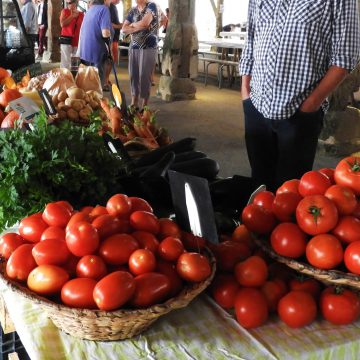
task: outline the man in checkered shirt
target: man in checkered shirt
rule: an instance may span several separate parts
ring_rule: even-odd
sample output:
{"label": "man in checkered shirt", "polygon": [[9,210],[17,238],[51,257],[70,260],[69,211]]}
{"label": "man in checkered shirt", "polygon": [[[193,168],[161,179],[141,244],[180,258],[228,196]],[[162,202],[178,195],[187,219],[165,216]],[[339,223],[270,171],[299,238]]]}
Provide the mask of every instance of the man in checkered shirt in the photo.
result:
{"label": "man in checkered shirt", "polygon": [[240,72],[242,76],[242,95],[245,118],[245,138],[249,160],[252,170],[252,177],[258,183],[266,184],[270,190],[274,190],[286,180],[300,177],[312,168],[315,156],[318,138],[322,128],[326,98],[358,63],[360,52],[360,37],[358,0],[249,0],[247,43],[240,61]]}

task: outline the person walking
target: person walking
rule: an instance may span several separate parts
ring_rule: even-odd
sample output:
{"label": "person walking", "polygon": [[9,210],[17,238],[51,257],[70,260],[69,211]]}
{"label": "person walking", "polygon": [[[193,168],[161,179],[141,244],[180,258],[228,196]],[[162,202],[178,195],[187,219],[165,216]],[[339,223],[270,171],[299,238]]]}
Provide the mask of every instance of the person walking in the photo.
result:
{"label": "person walking", "polygon": [[39,0],[38,7],[37,6],[38,22],[38,50],[37,59],[38,59],[42,58],[44,50],[45,47],[46,49],[46,34],[48,26],[47,16],[48,0]]}
{"label": "person walking", "polygon": [[71,60],[76,54],[79,41],[79,36],[84,16],[83,12],[77,11],[77,0],[66,0],[67,7],[62,10],[60,14],[61,35],[60,38],[61,63],[60,67],[64,68],[71,69]]}
{"label": "person walking", "polygon": [[37,42],[38,35],[37,14],[37,10],[35,4],[31,1],[33,0],[21,0],[21,4],[23,5],[21,8],[21,13],[25,29],[31,40],[33,45]]}
{"label": "person walking", "polygon": [[151,75],[155,65],[157,50],[158,38],[157,33],[159,25],[158,16],[158,11],[156,3],[144,0],[136,0],[136,6],[130,10],[121,30],[126,34],[131,34],[131,42],[129,48],[129,70],[132,100],[131,105],[137,107],[139,106],[139,100],[142,108],[147,105],[150,96],[151,82]]}
{"label": "person walking", "polygon": [[109,7],[112,0],[93,0],[90,7],[85,15],[80,36],[80,60],[84,65],[95,66],[98,70],[102,88],[105,84],[105,68],[109,55],[109,51],[111,51],[111,40],[113,33],[113,31],[110,14]]}
{"label": "person walking", "polygon": [[239,68],[242,79],[241,92],[245,118],[245,141],[253,179],[257,184],[264,184],[273,191],[286,180],[300,177],[306,172],[312,169],[319,137],[323,124],[324,112],[327,107],[326,98],[358,63],[360,50],[358,0],[321,0],[305,1],[301,0],[285,1],[280,0],[264,1],[249,0],[247,42],[241,58]]}

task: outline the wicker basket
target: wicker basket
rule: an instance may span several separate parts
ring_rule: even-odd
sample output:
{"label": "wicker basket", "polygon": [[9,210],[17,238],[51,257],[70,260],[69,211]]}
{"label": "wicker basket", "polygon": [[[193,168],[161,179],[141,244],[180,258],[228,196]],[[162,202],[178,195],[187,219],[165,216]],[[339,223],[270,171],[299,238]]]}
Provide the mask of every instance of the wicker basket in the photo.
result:
{"label": "wicker basket", "polygon": [[118,340],[130,338],[139,334],[145,330],[155,321],[161,316],[173,310],[185,307],[210,284],[214,276],[216,268],[215,259],[212,253],[206,248],[203,254],[207,256],[210,261],[212,272],[210,276],[205,281],[186,286],[177,296],[168,300],[164,303],[152,306],[144,309],[126,310],[120,310],[109,312],[99,310],[77,309],[58,304],[38,295],[20,284],[7,278],[2,271],[0,275],[0,280],[11,290],[36,304],[40,305],[47,313],[48,316],[58,328],[75,337],[91,340],[100,340],[104,341],[113,340]]}
{"label": "wicker basket", "polygon": [[360,276],[353,274],[344,272],[337,270],[322,270],[314,267],[306,263],[289,258],[278,255],[277,253],[273,251],[269,243],[266,239],[253,236],[255,243],[268,255],[275,260],[286,265],[290,268],[298,272],[303,274],[314,278],[326,284],[331,285],[339,285],[351,287],[360,290]]}

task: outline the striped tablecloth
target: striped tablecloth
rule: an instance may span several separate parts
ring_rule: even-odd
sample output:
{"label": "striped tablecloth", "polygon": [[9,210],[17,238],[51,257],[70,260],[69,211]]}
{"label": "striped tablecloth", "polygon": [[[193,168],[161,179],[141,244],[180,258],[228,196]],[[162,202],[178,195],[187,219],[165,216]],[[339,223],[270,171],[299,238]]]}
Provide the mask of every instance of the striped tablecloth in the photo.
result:
{"label": "striped tablecloth", "polygon": [[262,327],[248,331],[239,326],[232,315],[224,311],[205,295],[200,296],[184,309],[174,311],[164,316],[154,323],[149,330],[130,340],[103,342],[80,340],[58,330],[39,307],[5,289],[3,294],[8,310],[23,343],[32,360],[58,360],[62,359],[81,360],[112,360],[127,359],[168,360],[237,359],[337,359],[360,359],[360,322],[347,326],[333,326],[322,319],[303,329],[290,329],[276,318],[271,319]]}

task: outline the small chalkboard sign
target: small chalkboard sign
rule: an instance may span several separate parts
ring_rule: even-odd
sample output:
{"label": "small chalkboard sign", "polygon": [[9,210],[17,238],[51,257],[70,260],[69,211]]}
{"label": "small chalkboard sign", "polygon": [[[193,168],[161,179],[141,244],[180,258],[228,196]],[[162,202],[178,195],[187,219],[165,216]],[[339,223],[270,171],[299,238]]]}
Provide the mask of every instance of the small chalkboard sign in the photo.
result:
{"label": "small chalkboard sign", "polygon": [[27,73],[27,71],[29,71],[30,77],[34,77],[43,74],[43,71],[40,62],[24,66],[13,72],[12,76],[15,82],[19,82]]}
{"label": "small chalkboard sign", "polygon": [[52,99],[47,90],[46,89],[42,89],[38,91],[39,95],[41,98],[43,102],[45,111],[47,115],[55,115],[57,112],[55,107],[52,101]]}

